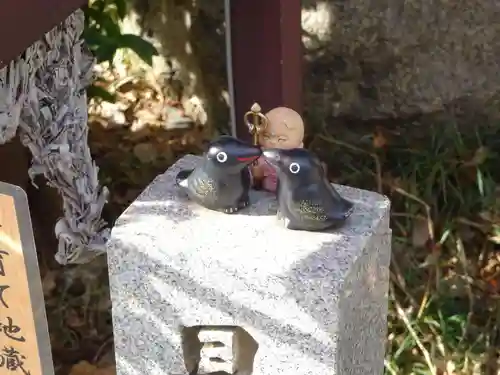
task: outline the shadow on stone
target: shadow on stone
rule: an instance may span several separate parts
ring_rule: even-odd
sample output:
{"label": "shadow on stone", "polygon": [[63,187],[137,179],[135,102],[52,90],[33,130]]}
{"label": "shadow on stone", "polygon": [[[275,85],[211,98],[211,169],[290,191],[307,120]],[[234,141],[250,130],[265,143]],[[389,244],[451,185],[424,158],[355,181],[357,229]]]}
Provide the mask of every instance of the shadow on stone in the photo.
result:
{"label": "shadow on stone", "polygon": [[[332,281],[326,281],[329,275],[340,274],[326,268],[325,260],[331,250],[331,244],[328,244],[307,258],[302,260],[293,267],[288,274],[290,280],[297,280],[290,286],[295,294],[297,285],[302,285],[302,294],[306,297],[299,304],[319,325],[326,332],[337,338],[337,347],[335,359],[335,373],[352,375],[379,374],[383,372],[383,359],[385,355],[388,299],[388,281],[390,257],[390,252],[383,246],[391,246],[386,242],[381,242],[374,237],[373,243],[362,249],[357,260],[344,279],[336,280],[339,286],[334,290],[328,288]],[[337,317],[333,322],[327,318],[333,314],[325,309],[336,311]],[[319,289],[322,293],[318,294]]]}
{"label": "shadow on stone", "polygon": [[[190,220],[175,221],[161,215],[161,210],[152,214],[143,213],[144,221],[131,215],[132,220],[124,226],[121,217],[117,222],[107,249],[119,375],[136,375],[126,369],[126,362],[136,362],[142,374],[162,373],[182,373],[187,368],[194,375],[198,363],[205,359],[204,369],[214,363],[228,373],[227,360],[216,355],[212,362],[200,354],[200,340],[195,333],[208,326],[242,327],[258,344],[259,350],[245,358],[255,355],[254,373],[263,374],[273,369],[300,374],[327,374],[333,369],[350,368],[350,374],[375,373],[383,367],[383,343],[385,339],[385,318],[388,262],[390,254],[389,203],[387,199],[375,193],[338,185],[339,193],[356,204],[350,222],[338,230],[326,233],[291,231],[275,224],[266,202],[267,215],[260,216],[228,215],[204,209],[196,209],[196,215]],[[131,207],[168,205],[170,201],[163,198],[171,190],[175,172],[174,168],[156,179]],[[240,366],[249,374],[249,360],[234,354]],[[197,157],[187,156],[175,168],[196,162]],[[273,200],[272,195],[265,195],[257,203]],[[179,206],[192,205],[177,197]],[[185,342],[193,343],[194,347],[186,349]],[[184,328],[184,351],[181,334]]]}

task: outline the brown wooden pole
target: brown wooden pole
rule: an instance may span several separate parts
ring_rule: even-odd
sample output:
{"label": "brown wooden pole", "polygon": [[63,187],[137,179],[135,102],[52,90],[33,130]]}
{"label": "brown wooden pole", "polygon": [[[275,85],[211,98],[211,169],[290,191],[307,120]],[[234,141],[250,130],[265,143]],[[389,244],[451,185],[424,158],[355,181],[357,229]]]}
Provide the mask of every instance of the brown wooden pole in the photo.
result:
{"label": "brown wooden pole", "polygon": [[230,22],[232,75],[234,87],[234,98],[236,129],[237,136],[247,140],[250,139],[247,128],[243,120],[244,113],[248,111],[254,102],[259,102],[264,113],[277,106],[286,106],[302,113],[302,54],[301,31],[301,0],[230,0]]}
{"label": "brown wooden pole", "polygon": [[0,11],[0,69],[11,62],[10,61],[18,56],[33,43],[43,37],[44,33],[48,32],[55,26],[64,20],[73,12],[87,3],[85,0],[1,0]]}

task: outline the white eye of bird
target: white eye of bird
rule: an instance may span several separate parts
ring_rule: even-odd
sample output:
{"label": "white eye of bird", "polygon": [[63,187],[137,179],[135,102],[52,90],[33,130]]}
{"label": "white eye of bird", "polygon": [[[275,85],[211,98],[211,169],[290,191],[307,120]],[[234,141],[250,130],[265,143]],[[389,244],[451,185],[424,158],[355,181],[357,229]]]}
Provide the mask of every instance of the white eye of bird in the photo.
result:
{"label": "white eye of bird", "polygon": [[228,158],[226,153],[221,151],[222,152],[217,153],[216,157],[217,161],[220,161],[218,162],[223,163],[227,161],[227,157]]}
{"label": "white eye of bird", "polygon": [[293,174],[297,174],[300,170],[300,165],[298,163],[294,162],[295,163],[291,163],[289,167],[289,171]]}

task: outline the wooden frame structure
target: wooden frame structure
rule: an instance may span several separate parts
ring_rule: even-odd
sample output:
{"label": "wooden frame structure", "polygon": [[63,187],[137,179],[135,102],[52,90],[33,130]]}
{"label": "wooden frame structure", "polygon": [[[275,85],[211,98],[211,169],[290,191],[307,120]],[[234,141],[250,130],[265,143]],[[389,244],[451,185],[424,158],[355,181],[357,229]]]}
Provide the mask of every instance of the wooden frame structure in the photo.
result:
{"label": "wooden frame structure", "polygon": [[230,93],[232,100],[232,114],[233,134],[243,138],[249,137],[247,128],[242,120],[245,112],[249,110],[250,106],[257,101],[265,111],[278,106],[286,106],[302,113],[302,58],[301,25],[301,0],[226,0],[226,24],[230,25],[227,34],[228,77]]}
{"label": "wooden frame structure", "polygon": [[19,55],[34,42],[38,40],[48,31],[68,17],[72,12],[86,4],[86,0],[2,0],[0,7],[0,68],[2,68]]}

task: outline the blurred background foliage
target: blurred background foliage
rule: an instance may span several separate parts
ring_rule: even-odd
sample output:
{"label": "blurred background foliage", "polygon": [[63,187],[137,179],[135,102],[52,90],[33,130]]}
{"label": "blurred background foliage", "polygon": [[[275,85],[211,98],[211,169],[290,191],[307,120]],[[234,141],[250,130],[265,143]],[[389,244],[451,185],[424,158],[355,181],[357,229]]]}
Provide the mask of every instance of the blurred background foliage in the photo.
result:
{"label": "blurred background foliage", "polygon": [[[107,63],[107,67],[111,67],[114,58],[117,51],[121,49],[128,49],[136,53],[143,61],[151,66],[153,57],[158,55],[157,49],[148,41],[138,35],[121,32],[120,24],[128,14],[129,6],[127,0],[90,0],[88,6],[84,9],[85,17],[85,27],[83,36],[88,46],[95,56],[96,60],[98,64]],[[89,88],[87,92],[90,98],[94,98],[103,99],[110,102],[114,102],[117,98],[111,93],[102,87],[102,80],[98,78]]]}

